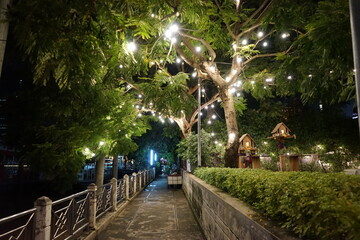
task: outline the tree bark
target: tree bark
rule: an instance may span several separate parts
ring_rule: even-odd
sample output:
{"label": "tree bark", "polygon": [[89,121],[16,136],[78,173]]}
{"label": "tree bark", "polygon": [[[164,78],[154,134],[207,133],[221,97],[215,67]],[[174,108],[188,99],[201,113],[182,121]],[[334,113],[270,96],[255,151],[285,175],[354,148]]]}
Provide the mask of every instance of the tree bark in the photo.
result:
{"label": "tree bark", "polygon": [[104,180],[104,176],[105,160],[105,154],[101,154],[99,157],[99,158],[96,163],[95,170],[95,183],[98,187],[103,185]]}
{"label": "tree bark", "polygon": [[7,20],[6,19],[6,13],[8,6],[11,2],[11,0],[1,0],[0,3],[0,77],[1,79],[1,75],[4,57],[6,45],[7,38],[8,32],[8,27],[9,25]]}
{"label": "tree bark", "polygon": [[233,95],[229,91],[228,87],[224,86],[219,88],[219,94],[222,101],[225,115],[226,127],[227,127],[228,139],[225,151],[224,159],[225,163],[225,167],[237,168],[239,140],[239,132],[236,117],[236,111],[235,111]]}
{"label": "tree bark", "polygon": [[112,170],[113,175],[112,173],[113,178],[117,178],[116,179],[118,178],[118,156],[116,153],[113,159]]}

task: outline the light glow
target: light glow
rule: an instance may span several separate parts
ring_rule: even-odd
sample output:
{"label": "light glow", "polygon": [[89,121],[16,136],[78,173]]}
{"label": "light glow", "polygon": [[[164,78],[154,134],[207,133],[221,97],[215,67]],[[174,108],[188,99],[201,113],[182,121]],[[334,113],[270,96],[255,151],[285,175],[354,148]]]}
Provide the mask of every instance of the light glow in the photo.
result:
{"label": "light glow", "polygon": [[154,152],[151,148],[150,153],[150,164],[152,167],[153,163],[154,157]]}
{"label": "light glow", "polygon": [[126,47],[129,52],[133,52],[136,51],[137,47],[135,43],[134,42],[130,42],[128,43],[127,43]]}
{"label": "light glow", "polygon": [[247,45],[248,44],[248,40],[247,39],[243,39],[245,40],[242,40],[242,45]]}
{"label": "light glow", "polygon": [[260,38],[264,36],[264,32],[261,31],[257,33],[257,36]]}
{"label": "light glow", "polygon": [[198,47],[195,47],[196,52],[200,52],[201,51],[201,47],[200,46],[196,46]]}

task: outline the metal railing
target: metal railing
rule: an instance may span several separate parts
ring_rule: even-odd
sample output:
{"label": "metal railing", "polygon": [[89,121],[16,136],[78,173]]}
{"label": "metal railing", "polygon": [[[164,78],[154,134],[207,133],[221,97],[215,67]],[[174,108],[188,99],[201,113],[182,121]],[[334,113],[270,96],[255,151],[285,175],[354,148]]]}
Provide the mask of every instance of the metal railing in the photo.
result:
{"label": "metal railing", "polygon": [[112,206],[111,200],[111,196],[113,189],[111,183],[108,183],[104,185],[99,187],[97,190],[96,199],[97,197],[96,204],[97,208],[96,209],[96,218],[98,218],[100,217],[109,210]]}
{"label": "metal railing", "polygon": [[156,170],[152,169],[146,171],[128,176],[118,180],[114,179],[110,182],[97,188],[95,184],[90,184],[87,190],[72,195],[53,202],[46,197],[39,198],[35,203],[35,208],[4,218],[0,219],[0,240],[8,240],[12,239],[23,240],[43,240],[47,239],[56,240],[76,239],[85,229],[92,229],[96,228],[96,220],[111,210],[115,211],[118,204],[121,204],[132,197],[154,179]]}
{"label": "metal railing", "polygon": [[34,239],[35,217],[36,207],[31,209],[23,212],[7,217],[0,219],[0,239],[11,239],[26,240],[30,240]]}
{"label": "metal railing", "polygon": [[58,240],[68,239],[70,237],[75,235],[83,229],[88,226],[89,204],[89,196],[88,190],[84,191],[56,201],[52,203],[51,216],[51,239]]}
{"label": "metal railing", "polygon": [[126,200],[126,190],[125,181],[124,179],[121,179],[117,180],[117,190],[116,188],[117,194],[117,203],[119,203],[125,200]]}

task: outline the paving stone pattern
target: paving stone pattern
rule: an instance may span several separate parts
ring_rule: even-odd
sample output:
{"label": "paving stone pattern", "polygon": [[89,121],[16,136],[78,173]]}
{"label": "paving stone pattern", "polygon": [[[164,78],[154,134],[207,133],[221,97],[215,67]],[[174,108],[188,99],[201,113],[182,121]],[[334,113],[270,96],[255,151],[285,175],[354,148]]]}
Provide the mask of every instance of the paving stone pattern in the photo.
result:
{"label": "paving stone pattern", "polygon": [[203,240],[205,239],[195,219],[186,199],[182,189],[167,188],[167,183],[166,176],[161,176],[154,181],[128,205],[126,209],[117,216],[102,233],[97,236],[97,240],[118,240],[122,239],[127,240],[147,239],[166,240]]}

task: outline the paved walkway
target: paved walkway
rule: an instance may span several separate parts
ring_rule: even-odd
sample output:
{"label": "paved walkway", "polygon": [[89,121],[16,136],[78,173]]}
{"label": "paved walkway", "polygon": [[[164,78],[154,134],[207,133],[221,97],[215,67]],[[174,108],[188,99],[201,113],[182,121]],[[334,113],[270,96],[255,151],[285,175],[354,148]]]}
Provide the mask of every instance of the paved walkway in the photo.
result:
{"label": "paved walkway", "polygon": [[127,240],[148,239],[181,240],[203,240],[204,238],[189,206],[182,190],[178,189],[167,188],[167,184],[166,175],[158,178],[154,181],[128,205],[124,211],[120,213],[110,225],[96,238],[99,240],[118,240],[122,239]]}

